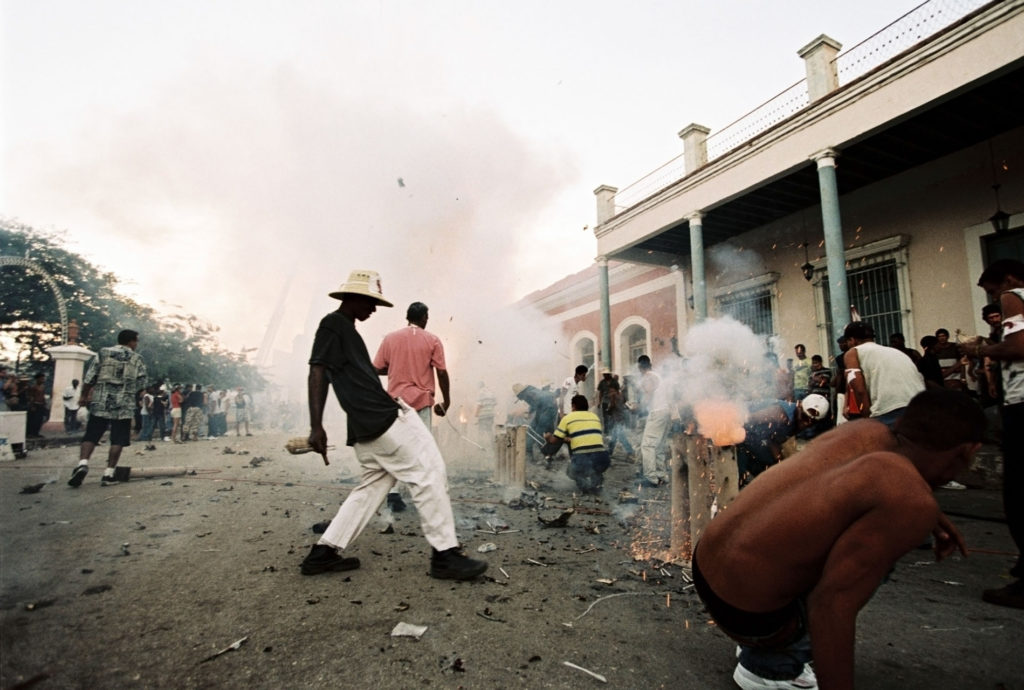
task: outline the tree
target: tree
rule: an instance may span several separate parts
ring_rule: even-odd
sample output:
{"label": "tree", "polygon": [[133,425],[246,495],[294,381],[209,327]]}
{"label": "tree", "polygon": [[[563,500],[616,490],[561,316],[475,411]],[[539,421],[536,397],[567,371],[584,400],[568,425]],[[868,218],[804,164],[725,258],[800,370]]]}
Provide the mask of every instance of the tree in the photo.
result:
{"label": "tree", "polygon": [[[68,317],[78,322],[80,343],[94,350],[115,342],[117,333],[124,328],[132,328],[142,334],[138,351],[145,358],[151,381],[182,381],[229,387],[241,385],[253,390],[261,390],[266,384],[254,367],[238,356],[224,349],[216,339],[217,327],[190,314],[159,314],[152,308],[119,294],[117,277],[109,272],[103,272],[83,257],[64,248],[62,234],[41,231],[13,220],[0,219],[0,256],[28,257],[52,278],[66,301]],[[61,325],[55,296],[42,278],[20,266],[0,266],[0,355],[5,359],[28,363],[28,368],[36,371],[53,368],[48,349],[61,343]]]}

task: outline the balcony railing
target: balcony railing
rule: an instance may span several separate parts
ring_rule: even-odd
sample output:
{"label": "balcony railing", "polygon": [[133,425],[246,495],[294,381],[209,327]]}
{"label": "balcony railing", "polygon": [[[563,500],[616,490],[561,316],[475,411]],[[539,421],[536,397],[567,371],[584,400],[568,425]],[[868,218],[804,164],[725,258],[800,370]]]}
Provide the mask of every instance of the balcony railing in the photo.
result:
{"label": "balcony railing", "polygon": [[[835,57],[835,61],[840,86],[850,83],[899,54],[941,31],[976,10],[988,4],[992,0],[930,0],[915,8],[868,38]],[[768,101],[711,135],[706,139],[708,160],[714,160],[797,113],[809,105],[806,78],[786,89]],[[619,191],[615,197],[615,212],[619,213],[685,177],[684,155],[681,154]]]}

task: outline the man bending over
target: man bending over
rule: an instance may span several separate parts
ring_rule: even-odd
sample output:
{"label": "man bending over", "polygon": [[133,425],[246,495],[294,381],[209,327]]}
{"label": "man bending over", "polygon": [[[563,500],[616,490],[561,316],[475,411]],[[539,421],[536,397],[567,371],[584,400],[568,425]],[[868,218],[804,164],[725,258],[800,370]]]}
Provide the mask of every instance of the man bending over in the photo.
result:
{"label": "man bending over", "polygon": [[980,408],[963,393],[930,389],[915,396],[892,430],[872,419],[854,421],[816,438],[801,452],[764,472],[709,524],[694,550],[692,565],[695,588],[722,631],[740,643],[740,657],[733,678],[741,688],[815,688],[819,678],[823,688],[853,688],[855,622],[857,615],[897,560],[933,533],[938,560],[958,549],[967,554],[960,534],[941,512],[931,491],[966,470],[982,439],[986,421]]}

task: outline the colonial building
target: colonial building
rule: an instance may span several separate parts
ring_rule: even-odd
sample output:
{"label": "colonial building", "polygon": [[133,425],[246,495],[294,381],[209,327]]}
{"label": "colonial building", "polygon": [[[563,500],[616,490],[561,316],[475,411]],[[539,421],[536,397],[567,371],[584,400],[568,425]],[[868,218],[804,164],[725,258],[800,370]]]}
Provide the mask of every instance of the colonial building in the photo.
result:
{"label": "colonial building", "polygon": [[810,353],[834,354],[836,338],[855,310],[877,328],[879,342],[900,331],[910,345],[941,327],[970,334],[988,332],[979,315],[987,297],[975,284],[985,264],[998,257],[1024,259],[1024,0],[977,1],[930,0],[848,51],[824,34],[797,51],[806,64],[806,78],[719,132],[692,123],[681,131],[683,154],[622,190],[605,184],[597,188],[597,265],[525,298],[564,325],[572,361],[596,362],[623,372],[642,352],[657,357],[671,351],[690,325],[709,316],[731,315],[761,334],[777,336],[789,346],[802,341]]}

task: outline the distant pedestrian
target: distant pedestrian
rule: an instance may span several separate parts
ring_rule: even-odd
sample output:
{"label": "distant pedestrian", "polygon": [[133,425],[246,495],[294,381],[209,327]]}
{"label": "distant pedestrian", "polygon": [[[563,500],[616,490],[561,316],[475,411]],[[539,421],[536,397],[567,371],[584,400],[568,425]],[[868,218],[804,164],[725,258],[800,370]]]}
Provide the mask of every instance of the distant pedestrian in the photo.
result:
{"label": "distant pedestrian", "polygon": [[26,435],[30,438],[40,438],[41,426],[45,423],[47,416],[47,411],[45,385],[46,377],[45,373],[37,373],[34,378],[34,383],[27,388],[26,395],[28,404],[27,425]]}
{"label": "distant pedestrian", "polygon": [[252,409],[252,400],[246,393],[244,388],[239,385],[233,398],[235,413],[236,436],[241,436],[241,429],[244,424],[245,436],[252,436],[250,429],[250,424]]}
{"label": "distant pedestrian", "polygon": [[64,411],[64,429],[66,433],[71,433],[77,431],[80,427],[77,416],[79,408],[79,402],[80,392],[78,388],[80,383],[78,379],[73,379],[70,385],[66,387],[62,393],[62,399]]}
{"label": "distant pedestrian", "polygon": [[118,334],[117,345],[102,348],[90,366],[83,380],[80,404],[89,406],[90,415],[80,449],[80,460],[68,483],[72,487],[79,487],[88,472],[88,462],[94,449],[109,428],[110,434],[110,445],[106,468],[100,483],[104,487],[115,482],[114,469],[117,465],[123,448],[130,445],[132,421],[135,413],[138,392],[146,386],[146,368],[141,356],[136,352],[139,336],[138,332],[125,329]]}

